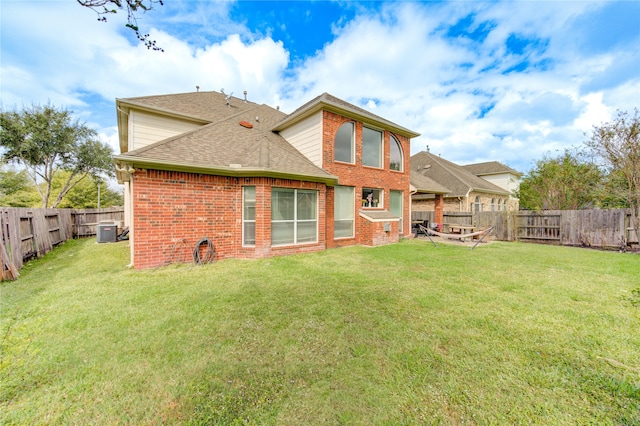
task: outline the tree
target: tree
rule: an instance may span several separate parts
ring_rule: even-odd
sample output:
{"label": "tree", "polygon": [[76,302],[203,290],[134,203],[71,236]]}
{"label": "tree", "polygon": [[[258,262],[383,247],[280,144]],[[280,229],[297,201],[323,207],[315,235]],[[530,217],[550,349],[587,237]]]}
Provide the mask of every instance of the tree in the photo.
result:
{"label": "tree", "polygon": [[618,181],[619,185],[610,185],[609,190],[613,191],[612,196],[625,200],[631,210],[631,224],[638,236],[640,236],[640,120],[638,108],[631,117],[627,112],[619,111],[616,118],[611,122],[606,123],[593,127],[593,132],[586,144],[594,156],[602,161],[602,165],[612,178],[612,182]]}
{"label": "tree", "polygon": [[604,182],[604,176],[601,170],[594,163],[583,161],[580,154],[566,150],[563,155],[556,158],[545,157],[537,162],[535,167],[525,176],[520,184],[519,195],[521,209],[538,210],[559,210],[588,208],[598,204],[598,193]]}
{"label": "tree", "polygon": [[[81,209],[88,208],[95,208],[99,207],[103,208],[123,205],[123,193],[112,190],[107,183],[100,179],[90,176],[85,179],[73,187],[65,196],[58,206],[60,208],[77,208]],[[61,188],[66,180],[69,172],[60,172],[54,180],[53,187],[57,189]],[[98,192],[98,185],[100,185],[100,195]],[[98,195],[100,196],[100,203],[98,203]]]}
{"label": "tree", "polygon": [[37,206],[40,202],[40,198],[35,187],[29,178],[25,170],[21,170],[17,171],[11,168],[5,167],[5,163],[0,163],[0,206],[19,207],[32,207]]}
{"label": "tree", "polygon": [[139,30],[136,14],[141,11],[144,13],[153,9],[155,4],[163,5],[163,0],[77,0],[80,5],[91,9],[98,14],[98,21],[107,22],[107,15],[119,13],[117,11],[126,9],[127,13],[127,22],[126,27],[134,31],[138,40],[142,41],[148,49],[165,52],[164,50],[156,45],[156,40],[149,40],[149,34],[142,34]]}
{"label": "tree", "polygon": [[[18,111],[0,111],[0,146],[5,147],[2,159],[24,165],[30,177],[40,194],[43,207],[57,207],[65,195],[77,184],[88,176],[114,176],[111,159],[112,149],[96,139],[96,132],[78,121],[72,122],[71,112],[48,106],[34,106]],[[61,171],[69,172],[68,177],[57,195],[56,200],[51,206],[49,205],[54,177]]]}

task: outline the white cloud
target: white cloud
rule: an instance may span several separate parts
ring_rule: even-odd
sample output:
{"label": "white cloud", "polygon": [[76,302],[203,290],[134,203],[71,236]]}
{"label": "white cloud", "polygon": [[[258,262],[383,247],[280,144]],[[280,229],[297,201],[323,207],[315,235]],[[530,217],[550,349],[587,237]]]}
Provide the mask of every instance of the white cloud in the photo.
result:
{"label": "white cloud", "polygon": [[[251,100],[281,106],[286,113],[325,91],[359,105],[423,135],[413,141],[413,153],[429,147],[450,160],[463,163],[498,160],[523,170],[544,154],[582,143],[591,126],[613,118],[616,108],[628,110],[640,104],[639,54],[637,49],[628,49],[638,37],[609,50],[590,53],[581,47],[594,29],[581,22],[591,23],[608,2],[426,3],[406,2],[384,3],[376,13],[361,7],[353,21],[342,18],[333,25],[331,41],[302,63],[291,63],[286,44],[255,32],[230,18],[228,2],[173,2],[142,16],[140,23],[166,52],[147,51],[123,26],[124,15],[112,16],[107,24],[94,21],[94,13],[71,2],[2,2],[2,22],[1,90],[3,106],[48,102],[75,109],[84,120],[100,125],[101,138],[116,147],[114,98],[150,95],[200,90],[225,90],[239,96],[246,89]],[[455,38],[447,34],[450,27],[466,18],[469,31],[490,30],[483,39],[475,40],[462,34]],[[521,53],[507,53],[507,41],[513,33],[522,39]],[[507,69],[520,66],[522,70],[507,73]]]}

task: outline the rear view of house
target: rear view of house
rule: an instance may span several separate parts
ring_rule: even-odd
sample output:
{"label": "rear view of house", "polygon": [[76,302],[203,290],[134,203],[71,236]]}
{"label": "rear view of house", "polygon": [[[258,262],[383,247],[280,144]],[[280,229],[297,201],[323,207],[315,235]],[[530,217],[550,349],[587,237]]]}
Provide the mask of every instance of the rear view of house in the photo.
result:
{"label": "rear view of house", "polygon": [[377,245],[396,242],[410,231],[410,140],[418,134],[326,93],[317,97],[288,115],[276,109],[216,92],[191,93],[120,99],[116,101],[121,154],[114,157],[118,180],[125,185],[125,224],[130,227],[132,264],[137,268],[148,268],[176,262],[190,261],[194,244],[207,237],[214,245],[216,259],[233,258],[257,258],[321,250],[348,245]]}

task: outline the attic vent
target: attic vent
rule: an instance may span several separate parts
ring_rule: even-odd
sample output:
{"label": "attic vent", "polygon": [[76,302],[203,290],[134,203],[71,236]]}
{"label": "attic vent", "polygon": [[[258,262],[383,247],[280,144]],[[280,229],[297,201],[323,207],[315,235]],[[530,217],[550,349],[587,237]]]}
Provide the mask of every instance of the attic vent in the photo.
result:
{"label": "attic vent", "polygon": [[250,123],[246,121],[240,121],[239,124],[244,127],[249,129],[253,128],[253,125]]}

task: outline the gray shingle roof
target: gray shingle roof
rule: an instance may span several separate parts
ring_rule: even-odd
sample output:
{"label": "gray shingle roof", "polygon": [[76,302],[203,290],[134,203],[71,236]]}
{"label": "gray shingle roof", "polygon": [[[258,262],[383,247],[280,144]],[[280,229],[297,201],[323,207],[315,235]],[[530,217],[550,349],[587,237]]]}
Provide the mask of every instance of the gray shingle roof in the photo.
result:
{"label": "gray shingle roof", "polygon": [[[265,105],[252,104],[252,108],[247,108],[230,117],[206,125],[190,132],[184,133],[114,157],[115,161],[127,161],[141,166],[148,164],[156,168],[160,165],[165,165],[166,169],[193,169],[231,175],[252,176],[281,175],[294,177],[298,176],[332,183],[338,179],[315,165],[279,135],[271,131],[274,124],[282,119],[285,114]],[[243,121],[251,124],[253,128],[247,128],[239,124]]]}
{"label": "gray shingle roof", "polygon": [[428,177],[423,175],[417,171],[411,170],[410,173],[410,179],[411,185],[413,185],[419,193],[440,194],[446,194],[452,191],[432,179]]}
{"label": "gray shingle roof", "polygon": [[215,122],[236,114],[256,107],[258,104],[234,97],[229,99],[229,105],[227,105],[226,96],[218,92],[194,92],[190,93],[174,94],[117,99],[117,104],[128,104],[134,106],[153,109],[153,110],[186,117],[190,117],[200,121]]}
{"label": "gray shingle roof", "polygon": [[510,193],[503,189],[473,174],[463,167],[430,153],[423,151],[411,156],[411,170],[423,175],[450,189],[450,193],[446,194],[447,197],[457,197],[467,196],[470,191],[486,192],[491,193],[508,195]]}
{"label": "gray shingle roof", "polygon": [[497,161],[490,161],[492,162],[487,162],[464,165],[463,167],[474,175],[479,176],[487,175],[508,173],[513,174],[517,176],[522,176],[522,173],[519,172]]}

